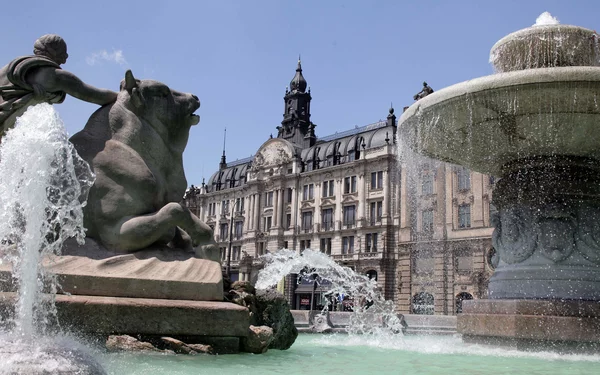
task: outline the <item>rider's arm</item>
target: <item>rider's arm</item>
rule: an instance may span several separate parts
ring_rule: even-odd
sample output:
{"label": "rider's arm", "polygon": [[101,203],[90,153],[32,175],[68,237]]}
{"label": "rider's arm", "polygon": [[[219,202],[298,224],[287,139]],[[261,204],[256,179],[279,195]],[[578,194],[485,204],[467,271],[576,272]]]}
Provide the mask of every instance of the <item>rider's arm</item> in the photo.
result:
{"label": "rider's arm", "polygon": [[34,78],[36,82],[44,87],[46,91],[53,92],[62,91],[78,99],[88,102],[103,105],[114,102],[117,97],[117,93],[113,91],[105,89],[100,89],[86,84],[73,74],[64,70],[50,68],[43,70],[42,74],[36,74]]}

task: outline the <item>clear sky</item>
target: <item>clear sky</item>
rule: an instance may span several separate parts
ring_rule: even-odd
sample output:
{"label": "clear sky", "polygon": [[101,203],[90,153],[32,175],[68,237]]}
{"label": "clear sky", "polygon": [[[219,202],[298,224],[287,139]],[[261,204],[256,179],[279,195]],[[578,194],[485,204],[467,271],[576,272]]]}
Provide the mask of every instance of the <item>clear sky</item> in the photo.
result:
{"label": "clear sky", "polygon": [[[58,33],[67,41],[70,58],[64,67],[91,85],[117,90],[126,70],[131,69],[136,77],[160,80],[178,91],[192,92],[201,99],[200,124],[192,128],[184,160],[188,183],[197,185],[216,171],[222,150],[223,130],[227,127],[226,158],[230,161],[251,156],[281,122],[284,108],[282,98],[296,67],[297,57],[301,53],[304,75],[312,89],[312,118],[318,137],[385,119],[391,101],[399,114],[426,80],[434,89],[492,73],[488,60],[491,46],[506,34],[534,24],[538,15],[547,10],[562,22],[594,29],[600,26],[600,1],[557,0],[431,1],[246,0],[74,1],[30,1],[7,1],[1,5],[3,33],[0,61],[3,65],[20,55],[31,54],[34,40],[45,33]],[[68,97],[64,104],[56,105],[71,135],[81,129],[96,107]]]}

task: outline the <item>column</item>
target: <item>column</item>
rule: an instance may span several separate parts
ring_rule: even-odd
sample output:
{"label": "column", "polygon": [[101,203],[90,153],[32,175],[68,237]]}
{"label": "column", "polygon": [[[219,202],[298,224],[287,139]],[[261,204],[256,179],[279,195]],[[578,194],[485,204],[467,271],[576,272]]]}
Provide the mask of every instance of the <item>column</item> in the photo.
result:
{"label": "column", "polygon": [[[356,177],[363,181],[357,181],[358,187],[358,195],[359,197],[357,211],[357,221],[365,218],[366,195],[366,187],[367,175],[363,174]],[[385,197],[383,203],[385,206]],[[356,222],[358,228],[358,221],[357,223]],[[368,176],[370,177],[370,173]]]}
{"label": "column", "polygon": [[390,205],[391,200],[390,197],[390,189],[389,185],[390,185],[389,171],[384,171],[383,180],[383,204],[382,202],[383,207],[383,211],[382,216],[383,214],[382,224],[391,224],[390,221],[391,220]]}
{"label": "column", "polygon": [[258,194],[255,194],[255,202],[254,207],[255,211],[254,215],[255,219],[255,229],[257,232],[260,228],[260,193],[256,193]]}
{"label": "column", "polygon": [[278,213],[279,203],[279,189],[274,189],[273,192],[274,197],[273,198],[273,226],[276,228],[280,227],[279,226],[279,217]]}
{"label": "column", "polygon": [[[319,182],[321,183],[315,184],[315,190],[314,194],[315,200],[315,211],[313,214],[313,230],[314,230],[316,222],[317,223],[323,224],[321,222],[321,210],[322,186],[323,182]],[[311,244],[311,245],[314,249],[315,246]]]}
{"label": "column", "polygon": [[298,208],[298,203],[297,188],[293,186],[292,191],[292,220],[291,226],[294,231],[297,224]]}
{"label": "column", "polygon": [[283,215],[284,211],[284,200],[285,190],[286,189],[283,188],[279,189],[279,195],[277,211],[278,222],[277,225],[278,228],[282,228],[284,223],[283,221],[284,219]]}

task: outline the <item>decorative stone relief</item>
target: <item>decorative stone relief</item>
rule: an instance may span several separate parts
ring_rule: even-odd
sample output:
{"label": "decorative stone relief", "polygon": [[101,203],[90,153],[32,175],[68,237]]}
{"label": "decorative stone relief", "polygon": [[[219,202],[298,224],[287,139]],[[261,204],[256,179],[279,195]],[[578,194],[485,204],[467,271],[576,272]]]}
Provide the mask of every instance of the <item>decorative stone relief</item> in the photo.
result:
{"label": "decorative stone relief", "polygon": [[519,263],[529,258],[535,250],[537,240],[537,236],[533,229],[532,223],[534,218],[531,211],[528,207],[516,206],[509,209],[505,209],[493,215],[491,219],[495,229],[492,236],[492,242],[494,247],[498,252],[501,260],[509,264]]}
{"label": "decorative stone relief", "polygon": [[584,207],[579,210],[579,225],[576,226],[577,230],[575,237],[575,241],[579,252],[588,260],[596,264],[600,264],[600,207],[588,206],[589,207]]}
{"label": "decorative stone relief", "polygon": [[501,210],[491,216],[491,220],[495,228],[492,238],[492,242],[501,260],[508,264],[513,264],[525,261],[536,251],[544,257],[555,263],[561,263],[570,257],[577,250],[584,258],[593,263],[600,264],[600,208],[595,205],[576,205],[551,204],[543,207],[531,208],[524,206],[516,206]]}
{"label": "decorative stone relief", "polygon": [[280,141],[274,141],[265,145],[255,156],[252,165],[252,172],[263,168],[272,167],[279,167],[283,164],[286,164],[292,161],[292,155],[286,144],[285,144]]}

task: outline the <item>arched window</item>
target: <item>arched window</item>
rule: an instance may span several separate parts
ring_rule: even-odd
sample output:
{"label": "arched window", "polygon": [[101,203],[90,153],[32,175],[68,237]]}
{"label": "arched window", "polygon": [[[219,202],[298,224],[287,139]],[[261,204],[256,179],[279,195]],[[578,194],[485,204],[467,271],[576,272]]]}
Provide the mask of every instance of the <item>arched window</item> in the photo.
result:
{"label": "arched window", "polygon": [[371,280],[373,280],[377,281],[378,279],[378,275],[377,271],[373,270],[370,270],[366,272],[367,277]]}
{"label": "arched window", "polygon": [[414,294],[412,301],[412,310],[414,314],[429,315],[434,315],[434,298],[432,294],[424,292]]}
{"label": "arched window", "polygon": [[456,313],[462,313],[462,304],[464,300],[471,300],[474,298],[473,297],[470,293],[464,292],[460,292],[456,297]]}

